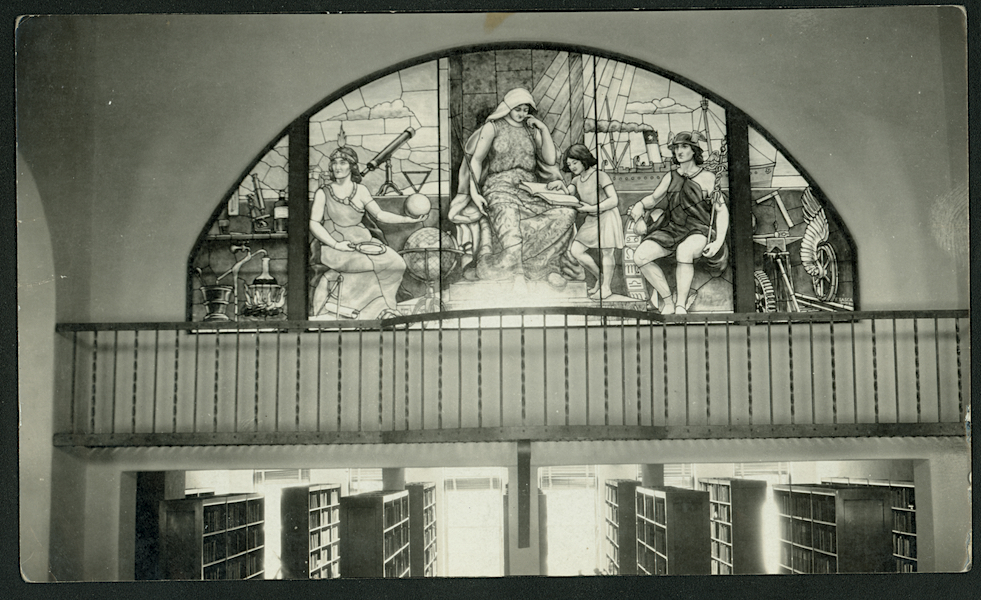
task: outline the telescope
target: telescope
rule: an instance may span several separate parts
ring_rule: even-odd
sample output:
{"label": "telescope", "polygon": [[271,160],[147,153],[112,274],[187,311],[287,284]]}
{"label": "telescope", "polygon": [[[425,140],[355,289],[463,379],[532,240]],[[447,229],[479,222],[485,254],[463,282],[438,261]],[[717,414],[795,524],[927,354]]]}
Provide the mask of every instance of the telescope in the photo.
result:
{"label": "telescope", "polygon": [[377,169],[381,165],[387,162],[393,153],[414,135],[415,131],[412,127],[408,127],[396,138],[391,142],[372,159],[366,164],[365,168],[361,173],[362,176],[373,170]]}

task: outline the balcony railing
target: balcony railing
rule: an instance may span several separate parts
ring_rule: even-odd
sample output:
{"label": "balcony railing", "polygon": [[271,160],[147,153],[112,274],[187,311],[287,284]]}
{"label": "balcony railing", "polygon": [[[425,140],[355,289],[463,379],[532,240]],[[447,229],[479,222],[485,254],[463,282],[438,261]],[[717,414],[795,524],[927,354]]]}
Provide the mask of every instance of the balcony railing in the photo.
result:
{"label": "balcony railing", "polygon": [[59,324],[63,407],[56,426],[55,444],[89,446],[333,443],[451,441],[843,436],[892,435],[963,435],[969,399],[969,312],[953,311],[730,314],[696,314],[670,317],[610,309],[524,309],[422,315],[369,322]]}

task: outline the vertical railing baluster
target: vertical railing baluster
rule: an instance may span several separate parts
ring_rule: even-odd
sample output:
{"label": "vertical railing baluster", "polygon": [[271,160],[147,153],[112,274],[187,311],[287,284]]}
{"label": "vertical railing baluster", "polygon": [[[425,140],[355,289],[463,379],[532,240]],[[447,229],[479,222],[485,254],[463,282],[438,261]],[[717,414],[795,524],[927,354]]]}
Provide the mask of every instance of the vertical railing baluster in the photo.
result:
{"label": "vertical railing baluster", "polygon": [[838,424],[837,388],[836,373],[836,358],[835,335],[835,321],[833,315],[830,322],[830,348],[831,370],[832,403],[833,421],[834,424]]}
{"label": "vertical railing baluster", "polygon": [[751,331],[751,323],[747,321],[746,330],[747,356],[747,380],[748,402],[748,422],[751,427],[753,424],[753,397],[752,374],[752,354]]}
{"label": "vertical railing baluster", "polygon": [[584,315],[584,347],[585,391],[585,397],[586,425],[589,425],[590,417],[590,380],[589,357],[590,353],[589,338],[589,324],[588,315]]}
{"label": "vertical railing baluster", "polygon": [[710,376],[710,354],[709,331],[709,325],[707,319],[704,322],[704,344],[705,356],[706,412],[706,425],[711,426],[711,399]]}
{"label": "vertical railing baluster", "polygon": [[503,315],[499,315],[498,326],[498,368],[499,408],[499,416],[498,427],[504,427],[504,385],[503,344],[503,338],[504,320]]}
{"label": "vertical railing baluster", "polygon": [[897,319],[894,317],[892,320],[893,356],[894,358],[894,389],[896,408],[895,423],[900,422],[900,403],[899,370],[898,352],[897,327]]}
{"label": "vertical railing baluster", "polygon": [[520,316],[520,389],[521,411],[521,421],[523,426],[526,425],[526,358],[525,335],[525,327],[524,312]]}
{"label": "vertical railing baluster", "polygon": [[942,422],[942,404],[940,358],[940,353],[939,340],[940,336],[939,331],[939,319],[934,316],[934,332],[935,348],[936,370],[937,394],[937,407],[938,411],[937,416],[937,423]]}
{"label": "vertical railing baluster", "polygon": [[789,372],[789,389],[790,411],[790,420],[791,424],[795,424],[795,400],[794,377],[793,333],[793,320],[789,318],[787,323],[788,329],[788,350]]}
{"label": "vertical railing baluster", "polygon": [[962,354],[961,347],[960,322],[960,318],[954,318],[955,328],[956,359],[957,373],[958,399],[958,408],[959,422],[963,422],[965,418],[963,395],[962,362],[961,363]]}
{"label": "vertical railing baluster", "polygon": [[[158,372],[159,370],[159,328],[154,331],[154,363],[153,380],[152,403],[151,432],[156,434],[157,399]],[[216,386],[215,393],[217,399],[217,376],[218,368],[217,345],[216,348]],[[217,400],[216,405],[217,408]]]}
{"label": "vertical railing baluster", "polygon": [[772,426],[774,423],[774,395],[773,390],[774,386],[773,381],[773,359],[772,336],[772,316],[768,315],[766,324],[767,340],[768,391],[769,409],[769,419],[768,424]]}
{"label": "vertical railing baluster", "polygon": [[667,326],[664,322],[660,322],[660,327],[662,334],[662,360],[663,372],[664,394],[664,414],[665,426],[669,425],[669,389],[668,366]]}
{"label": "vertical railing baluster", "polygon": [[543,314],[542,329],[542,333],[543,379],[543,425],[548,426],[548,363],[547,336],[548,338],[547,316]]}
{"label": "vertical railing baluster", "polygon": [[851,329],[852,341],[852,403],[855,405],[851,408],[854,411],[851,422],[858,423],[858,363],[855,357],[855,321],[853,320],[849,322],[849,328]]}
{"label": "vertical railing baluster", "polygon": [[[274,431],[279,432],[280,400],[280,384],[281,342],[281,331],[277,329],[275,339],[276,350],[275,359],[275,364],[274,387],[275,391],[274,398]],[[359,363],[359,373],[361,372]],[[257,337],[260,334],[256,333]]]}
{"label": "vertical railing baluster", "polygon": [[482,317],[478,316],[477,333],[477,398],[478,420],[478,428],[482,428],[483,397],[482,392],[483,392],[482,385],[483,381],[482,366]]}
{"label": "vertical railing baluster", "polygon": [[89,433],[96,433],[95,427],[97,398],[97,376],[98,354],[98,331],[93,331],[92,372],[91,399],[90,406],[90,424]]}
{"label": "vertical railing baluster", "polygon": [[640,317],[635,317],[635,345],[636,357],[635,361],[636,367],[636,384],[637,406],[637,426],[642,425],[642,378],[641,357],[642,353],[640,335],[641,325],[641,321]]}
{"label": "vertical railing baluster", "polygon": [[603,387],[604,409],[604,425],[609,425],[609,363],[608,340],[608,332],[605,314],[601,319],[603,334]]}
{"label": "vertical railing baluster", "polygon": [[383,327],[379,326],[378,351],[379,356],[378,365],[378,373],[379,377],[378,386],[378,428],[380,432],[383,428],[384,400],[383,392],[384,372],[384,331]]}
{"label": "vertical railing baluster", "polygon": [[[261,373],[260,364],[260,358],[261,354],[260,349],[260,335],[258,331],[254,335],[255,344],[254,363],[253,415],[253,431],[258,431],[259,417],[260,412],[259,408],[260,398],[260,378]],[[236,413],[237,416],[237,408]]]}
{"label": "vertical railing baluster", "polygon": [[443,412],[443,321],[441,317],[438,321],[438,352],[437,356],[438,360],[437,398],[437,428],[442,430]]}
{"label": "vertical railing baluster", "polygon": [[915,381],[916,399],[917,423],[921,422],[921,400],[920,356],[918,334],[918,320],[913,318],[914,352]]}
{"label": "vertical railing baluster", "polygon": [[[233,423],[232,431],[237,433],[238,429],[239,415],[238,411],[239,407],[239,396],[240,364],[241,324],[237,324],[235,332],[235,350],[234,359],[235,363],[234,380],[234,398],[232,419]],[[277,370],[276,381],[278,386],[278,339],[277,342]],[[276,404],[277,408],[277,421],[278,419],[278,387],[277,388]],[[258,342],[259,334],[257,330],[255,334]]]}
{"label": "vertical railing baluster", "polygon": [[70,433],[77,433],[76,418],[76,391],[78,332],[73,330],[72,335],[72,358],[71,381],[70,406]]}
{"label": "vertical railing baluster", "polygon": [[563,336],[564,344],[564,403],[565,425],[570,425],[570,360],[568,328],[568,315],[564,314]]}
{"label": "vertical railing baluster", "polygon": [[115,433],[115,422],[117,398],[118,360],[119,351],[118,336],[118,330],[114,330],[113,335],[113,365],[112,378],[111,409],[110,433]]}
{"label": "vertical railing baluster", "polygon": [[135,433],[136,426],[137,404],[138,380],[138,364],[139,342],[139,331],[138,329],[134,331],[133,373],[132,399],[131,404],[131,433]]}
{"label": "vertical railing baluster", "polygon": [[462,318],[458,317],[457,322],[457,343],[458,365],[458,428],[462,429],[463,388],[463,367],[462,369],[463,362],[462,358],[463,354],[462,335]]}
{"label": "vertical railing baluster", "polygon": [[357,432],[363,431],[363,389],[364,367],[363,358],[364,342],[363,337],[364,329],[358,328],[358,363],[357,371],[358,391]]}
{"label": "vertical railing baluster", "polygon": [[409,430],[409,420],[410,416],[409,407],[410,385],[410,336],[409,327],[406,325],[405,334],[404,361],[405,365],[404,374],[404,418],[405,430]]}
{"label": "vertical railing baluster", "polygon": [[690,392],[689,351],[689,326],[687,321],[681,324],[683,332],[684,366],[685,398],[685,425],[690,426],[690,405],[691,401]]}
{"label": "vertical railing baluster", "polygon": [[176,434],[177,430],[178,399],[179,393],[179,375],[180,371],[179,364],[179,351],[180,343],[179,330],[175,330],[174,337],[175,350],[174,355],[174,389],[172,413],[172,432]]}
{"label": "vertical railing baluster", "polygon": [[[220,341],[221,335],[216,330],[215,335],[215,368],[213,404],[213,432],[217,432],[218,426],[219,385],[220,357]],[[154,384],[154,427],[153,431],[155,432],[156,399],[156,368],[157,360],[155,355]],[[159,344],[157,341],[156,347],[159,348]]]}
{"label": "vertical railing baluster", "polygon": [[343,338],[343,330],[341,326],[338,326],[337,357],[337,396],[336,409],[337,431],[342,431],[342,360]]}
{"label": "vertical railing baluster", "polygon": [[200,343],[201,331],[195,331],[194,340],[195,338],[194,355],[194,378],[192,400],[193,409],[192,414],[192,432],[197,433],[198,390],[199,374]]}
{"label": "vertical railing baluster", "polygon": [[878,390],[877,367],[877,347],[875,319],[871,319],[871,333],[872,349],[873,371],[874,408],[875,423],[879,423],[879,397]]}
{"label": "vertical railing baluster", "polygon": [[296,362],[295,385],[295,431],[300,431],[300,415],[301,393],[301,387],[300,383],[301,379],[301,331],[297,329],[296,336]]}
{"label": "vertical railing baluster", "polygon": [[316,414],[315,418],[316,430],[319,434],[321,430],[321,408],[322,410],[321,400],[323,368],[322,361],[322,329],[318,327],[317,332],[317,370],[316,393]]}
{"label": "vertical railing baluster", "polygon": [[621,419],[622,425],[626,425],[626,371],[625,348],[625,318],[620,316],[620,337],[621,359]]}
{"label": "vertical railing baluster", "polygon": [[648,346],[650,350],[651,395],[650,396],[650,412],[651,418],[650,425],[655,426],[655,397],[656,395],[654,391],[655,387],[654,372],[654,357],[655,353],[654,348],[654,320],[648,320],[648,325],[649,341]]}
{"label": "vertical railing baluster", "polygon": [[420,321],[420,409],[420,417],[421,429],[425,429],[425,407],[426,403],[425,382],[425,377],[426,371],[425,364],[426,352],[425,341],[426,321]]}
{"label": "vertical railing baluster", "polygon": [[732,400],[731,353],[730,323],[728,320],[725,322],[726,348],[726,373],[727,395],[727,423],[730,428],[732,425]]}
{"label": "vertical railing baluster", "polygon": [[399,329],[392,324],[392,431],[396,430],[395,406],[398,402],[398,370],[395,366],[395,362],[397,351],[396,347],[398,344],[398,334],[395,332]]}
{"label": "vertical railing baluster", "polygon": [[811,425],[816,424],[816,393],[815,378],[814,355],[814,346],[813,321],[808,321],[809,337],[809,348],[811,395]]}

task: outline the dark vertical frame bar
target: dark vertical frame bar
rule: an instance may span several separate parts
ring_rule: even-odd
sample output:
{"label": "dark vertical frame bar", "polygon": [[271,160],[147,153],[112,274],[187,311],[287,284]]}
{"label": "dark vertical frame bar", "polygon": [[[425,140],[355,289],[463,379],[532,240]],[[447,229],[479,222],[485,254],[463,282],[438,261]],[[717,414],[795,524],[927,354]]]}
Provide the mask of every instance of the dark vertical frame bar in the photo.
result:
{"label": "dark vertical frame bar", "polygon": [[637,426],[642,425],[642,378],[641,357],[642,353],[641,344],[641,321],[638,316],[635,320],[635,330],[636,370],[636,384],[637,406]]}
{"label": "dark vertical frame bar", "polygon": [[835,336],[835,321],[833,316],[829,324],[830,343],[831,376],[832,398],[833,424],[838,424],[837,383],[836,355]]}
{"label": "dark vertical frame bar", "polygon": [[[213,432],[217,432],[218,426],[219,385],[220,357],[220,334],[215,333],[215,371],[213,393]],[[155,433],[156,397],[156,367],[157,359],[155,355],[154,393],[154,421],[153,430]]]}
{"label": "dark vertical frame bar", "polygon": [[503,349],[504,345],[503,340],[503,316],[499,316],[498,325],[498,374],[499,396],[499,419],[498,423],[499,427],[504,427],[504,378]]}
{"label": "dark vertical frame bar", "polygon": [[[159,330],[155,330],[154,337],[154,367],[153,380],[152,403],[151,426],[151,432],[156,433],[157,394],[158,375],[159,367]],[[217,396],[218,392],[217,385],[218,368],[217,341],[216,343],[216,362],[215,401],[215,410],[217,413]],[[94,383],[93,385],[93,393],[94,391]]]}
{"label": "dark vertical frame bar", "polygon": [[342,356],[343,344],[342,329],[338,326],[337,351],[337,402],[336,407],[337,429],[339,433],[342,429]]}
{"label": "dark vertical frame bar", "polygon": [[291,320],[300,320],[308,318],[307,269],[309,251],[308,234],[310,208],[309,195],[309,125],[308,118],[300,118],[291,124],[288,131],[288,218],[287,229],[289,233],[288,244],[288,275],[287,314]]}
{"label": "dark vertical frame bar", "polygon": [[195,341],[194,352],[194,372],[192,412],[192,432],[197,433],[198,390],[199,373],[200,343],[200,332],[194,336]]}
{"label": "dark vertical frame bar", "polygon": [[664,393],[664,412],[665,426],[668,426],[669,412],[669,386],[668,363],[667,326],[662,322],[660,327],[662,334],[662,358]]}
{"label": "dark vertical frame bar", "polygon": [[321,408],[323,367],[322,362],[322,329],[318,328],[317,331],[317,371],[316,394],[316,415],[315,420],[317,433],[321,431]]}
{"label": "dark vertical frame bar", "polygon": [[731,254],[732,258],[734,313],[755,313],[754,260],[754,251],[752,215],[753,204],[751,194],[749,162],[748,117],[739,109],[729,106],[726,110],[726,119],[728,154],[729,199]]}
{"label": "dark vertical frame bar", "polygon": [[363,429],[363,375],[364,361],[363,350],[364,348],[363,329],[358,329],[358,368],[357,368],[358,392],[357,432],[361,432]]}
{"label": "dark vertical frame bar", "polygon": [[301,394],[301,388],[300,384],[301,378],[301,333],[298,329],[296,333],[296,362],[295,385],[295,431],[300,431],[300,416]]}
{"label": "dark vertical frame bar", "polygon": [[940,370],[941,364],[940,366],[939,329],[939,319],[934,316],[934,333],[935,347],[936,369],[937,397],[937,407],[938,411],[937,416],[937,422],[942,422],[942,396]]}
{"label": "dark vertical frame bar", "polygon": [[[378,375],[379,379],[378,386],[378,426],[379,430],[383,430],[384,398],[383,392],[384,374],[384,328],[380,326],[378,332],[379,336],[378,341],[378,352],[379,356],[378,363]],[[393,396],[394,398],[394,389]]]}
{"label": "dark vertical frame bar", "polygon": [[871,320],[872,363],[873,361],[873,379],[875,423],[879,423],[879,398],[878,373],[877,347],[876,328],[876,321],[873,317]]}
{"label": "dark vertical frame bar", "polygon": [[956,317],[954,321],[955,327],[956,361],[957,369],[958,403],[959,422],[963,422],[965,418],[963,394],[962,363],[961,338],[960,331],[960,319]]}
{"label": "dark vertical frame bar", "polygon": [[752,374],[752,354],[751,331],[751,324],[747,321],[746,328],[747,358],[747,383],[748,405],[748,422],[751,427],[753,424],[753,397]]}
{"label": "dark vertical frame bar", "polygon": [[[237,327],[235,331],[235,363],[234,386],[234,408],[232,418],[232,430],[237,433],[238,427],[239,391],[240,369],[240,340],[241,330]],[[278,383],[278,343],[277,345],[277,385]],[[277,413],[276,418],[278,421],[278,386],[277,389]],[[257,341],[260,334],[257,331],[256,335]]]}
{"label": "dark vertical frame bar", "polygon": [[809,337],[809,348],[810,372],[811,394],[811,424],[816,424],[816,393],[814,359],[814,346],[813,321],[808,321]]}
{"label": "dark vertical frame bar", "polygon": [[769,408],[769,419],[768,424],[773,425],[774,421],[773,364],[772,333],[772,318],[768,317],[766,324],[767,340],[768,392]]}

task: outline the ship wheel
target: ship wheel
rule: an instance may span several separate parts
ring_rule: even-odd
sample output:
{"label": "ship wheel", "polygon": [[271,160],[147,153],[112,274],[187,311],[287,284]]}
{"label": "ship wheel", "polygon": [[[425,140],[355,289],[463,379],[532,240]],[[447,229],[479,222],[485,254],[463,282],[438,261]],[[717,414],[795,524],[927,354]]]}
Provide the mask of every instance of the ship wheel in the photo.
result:
{"label": "ship wheel", "polygon": [[762,270],[755,270],[754,275],[756,312],[763,313],[776,312],[776,300],[774,291],[771,283],[766,273]]}
{"label": "ship wheel", "polygon": [[815,265],[818,270],[817,274],[812,276],[812,284],[815,295],[823,301],[831,301],[836,298],[838,283],[838,270],[836,254],[832,245],[824,242],[816,248],[815,255]]}

